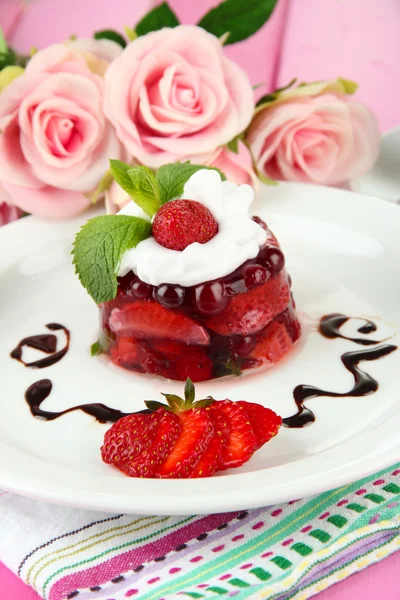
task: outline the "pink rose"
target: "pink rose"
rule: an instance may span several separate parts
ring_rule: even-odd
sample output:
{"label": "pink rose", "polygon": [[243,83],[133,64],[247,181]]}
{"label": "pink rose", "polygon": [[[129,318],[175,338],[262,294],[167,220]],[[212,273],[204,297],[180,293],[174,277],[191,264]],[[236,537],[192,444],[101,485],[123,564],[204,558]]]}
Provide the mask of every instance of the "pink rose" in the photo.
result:
{"label": "pink rose", "polygon": [[103,76],[109,64],[109,63],[116,59],[122,52],[122,47],[111,40],[103,39],[97,40],[93,38],[79,38],[75,40],[69,40],[67,43],[68,47],[78,51],[85,59],[91,71]]}
{"label": "pink rose", "polygon": [[366,106],[349,98],[345,94],[344,80],[329,83],[325,82],[307,85],[281,93],[276,101],[267,104],[255,117],[249,129],[247,136],[259,171],[270,178],[333,185],[341,184],[356,177],[369,170],[377,159],[379,151],[380,136],[377,122],[374,116]]}
{"label": "pink rose", "polygon": [[63,218],[77,214],[88,205],[89,201],[84,194],[93,190],[108,169],[109,158],[121,158],[121,147],[111,126],[105,117],[102,108],[104,83],[102,78],[91,71],[83,55],[77,50],[62,44],[56,44],[34,55],[23,74],[11,82],[0,95],[0,180],[15,204],[26,211],[42,217]]}
{"label": "pink rose", "polygon": [[190,159],[194,162],[204,164],[212,157],[218,147],[224,145],[249,125],[254,107],[253,91],[248,78],[244,71],[224,56],[221,44],[217,38],[198,27],[183,25],[172,29],[166,28],[135,39],[110,66],[105,74],[105,112],[115,127],[119,138],[129,153],[140,162],[151,167],[158,167],[165,163]]}
{"label": "pink rose", "polygon": [[219,150],[217,156],[210,161],[207,165],[217,167],[226,175],[227,179],[232,181],[239,185],[244,183],[250,185],[257,190],[259,186],[259,180],[253,168],[251,155],[247,147],[243,142],[239,142],[238,153],[235,153],[229,150],[226,146]]}
{"label": "pink rose", "polygon": [[10,198],[4,189],[0,183],[0,227],[18,219],[22,213],[17,207],[10,204]]}

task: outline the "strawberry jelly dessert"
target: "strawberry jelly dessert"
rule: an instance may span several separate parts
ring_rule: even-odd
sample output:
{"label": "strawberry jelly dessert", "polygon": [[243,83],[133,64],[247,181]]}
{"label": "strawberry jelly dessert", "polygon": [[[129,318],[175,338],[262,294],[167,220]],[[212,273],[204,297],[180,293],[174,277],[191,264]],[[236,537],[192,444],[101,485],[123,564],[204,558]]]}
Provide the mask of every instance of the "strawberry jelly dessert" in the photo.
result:
{"label": "strawberry jelly dessert", "polygon": [[[284,255],[274,235],[260,218],[250,216],[249,209],[254,193],[248,185],[237,186],[231,182],[222,182],[217,171],[200,170],[185,183],[182,198],[165,203],[153,218],[152,235],[124,254],[121,259],[116,298],[99,305],[101,320],[100,345],[115,364],[130,370],[183,381],[189,377],[194,381],[207,380],[278,362],[291,350],[301,332],[290,287],[290,278],[286,273]],[[139,216],[138,208],[132,201],[118,214]]]}

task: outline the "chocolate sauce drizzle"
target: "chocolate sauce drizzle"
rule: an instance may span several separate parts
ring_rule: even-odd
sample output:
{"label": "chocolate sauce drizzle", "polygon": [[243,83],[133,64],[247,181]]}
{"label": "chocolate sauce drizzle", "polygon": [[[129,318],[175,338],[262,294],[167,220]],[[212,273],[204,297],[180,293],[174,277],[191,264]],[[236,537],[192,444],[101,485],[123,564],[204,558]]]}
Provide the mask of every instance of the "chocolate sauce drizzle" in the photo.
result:
{"label": "chocolate sauce drizzle", "polygon": [[[307,399],[324,396],[329,397],[362,397],[376,392],[379,386],[378,382],[369,374],[359,368],[359,363],[366,361],[373,361],[388,355],[397,349],[396,345],[382,344],[383,340],[373,340],[369,338],[351,337],[346,336],[341,333],[341,328],[345,323],[354,318],[338,313],[333,313],[320,318],[319,331],[324,337],[331,339],[342,338],[364,346],[377,346],[374,348],[344,353],[341,357],[343,365],[354,377],[354,386],[348,392],[342,393],[326,390],[305,384],[296,386],[293,391],[293,395],[297,408],[297,413],[282,420],[285,427],[292,428],[301,428],[315,421],[315,414],[308,408],[303,405]],[[70,331],[62,325],[55,323],[50,323],[45,326],[51,331],[64,330],[66,337],[66,346],[57,352],[57,337],[52,334],[43,334],[24,338],[11,353],[12,358],[31,368],[43,368],[53,365],[63,358],[69,349],[70,339]],[[57,412],[42,410],[41,405],[51,393],[53,385],[50,379],[41,379],[32,384],[26,391],[25,398],[33,416],[49,421],[54,420],[68,413],[76,411],[81,411],[93,417],[101,423],[109,422],[113,423],[132,413],[125,413],[101,403],[82,404]],[[36,349],[50,355],[42,359],[28,363],[24,361],[22,356],[24,346]],[[367,335],[376,331],[378,326],[372,321],[364,318],[365,324],[358,328],[356,332]],[[150,412],[146,409],[135,413],[143,414]]]}
{"label": "chocolate sauce drizzle", "polygon": [[[345,368],[354,375],[354,387],[346,393],[341,393],[325,390],[309,385],[299,385],[292,391],[298,412],[292,416],[283,419],[284,426],[291,428],[301,428],[315,421],[315,414],[303,404],[307,399],[324,396],[329,397],[362,397],[376,392],[379,386],[378,382],[370,375],[358,367],[360,362],[376,360],[389,354],[396,350],[397,346],[388,344],[384,344],[374,348],[345,353],[340,357]],[[340,338],[346,339],[360,345],[377,345],[383,342],[359,337],[352,338],[341,334],[340,328],[352,318],[342,314],[335,313],[322,317],[319,326],[319,332],[329,339]],[[365,324],[358,328],[358,333],[367,334],[375,332],[377,328],[376,323],[365,318]]]}
{"label": "chocolate sauce drizzle", "polygon": [[[368,338],[353,338],[343,335],[340,330],[344,324],[354,317],[349,317],[339,313],[332,313],[321,318],[319,326],[319,331],[324,337],[332,339],[336,338],[340,338],[348,340],[361,345],[375,345],[387,340],[375,340]],[[367,334],[375,332],[377,328],[376,324],[372,321],[367,319],[361,319],[365,321],[365,324],[358,328],[357,331],[363,334]]]}
{"label": "chocolate sauce drizzle", "polygon": [[[48,379],[42,379],[32,384],[27,390],[25,394],[25,398],[30,408],[32,415],[47,421],[55,420],[65,414],[79,410],[93,417],[101,423],[109,422],[113,423],[126,416],[132,413],[124,413],[116,409],[111,408],[101,403],[84,404],[72,407],[62,411],[56,412],[52,412],[41,409],[41,404],[50,394],[52,390],[52,382]],[[149,412],[147,411],[139,411],[142,412]]]}
{"label": "chocolate sauce drizzle", "polygon": [[[23,338],[10,354],[12,358],[17,360],[29,368],[37,368],[39,369],[51,366],[61,360],[69,350],[70,340],[70,331],[65,327],[57,323],[50,323],[45,326],[51,331],[63,330],[66,337],[66,344],[61,350],[57,351],[57,337],[53,334],[41,334]],[[36,349],[48,355],[47,357],[28,363],[23,360],[23,350],[24,346]]]}

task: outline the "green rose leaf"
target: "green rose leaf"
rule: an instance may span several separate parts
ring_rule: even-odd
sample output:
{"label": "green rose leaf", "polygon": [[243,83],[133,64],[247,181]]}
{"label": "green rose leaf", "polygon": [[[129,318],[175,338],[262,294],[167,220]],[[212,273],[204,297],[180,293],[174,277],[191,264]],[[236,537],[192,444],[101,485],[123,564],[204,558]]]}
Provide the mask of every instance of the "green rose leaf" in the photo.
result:
{"label": "green rose leaf", "polygon": [[220,175],[222,180],[226,179],[225,175],[217,168],[209,167],[202,165],[195,165],[188,162],[184,163],[176,163],[164,165],[157,170],[156,179],[160,193],[160,200],[162,205],[169,201],[180,197],[183,193],[185,183],[188,181],[193,174],[202,169],[216,170]]}
{"label": "green rose leaf", "polygon": [[138,243],[151,235],[151,222],[136,217],[121,215],[105,215],[91,219],[84,225],[76,236],[73,247],[72,255],[76,273],[89,294],[97,304],[115,299],[117,291],[117,275],[122,256],[129,249],[135,247]]}
{"label": "green rose leaf", "polygon": [[144,35],[150,32],[158,30],[167,27],[173,28],[180,24],[178,18],[166,2],[164,2],[156,7],[145,15],[137,24],[135,28],[135,31],[138,36]]}
{"label": "green rose leaf", "polygon": [[227,148],[232,152],[236,154],[238,154],[239,150],[239,141],[243,139],[244,135],[245,134],[241,133],[233,138],[230,142],[227,143]]}
{"label": "green rose leaf", "polygon": [[110,40],[118,44],[123,48],[125,48],[127,44],[126,45],[126,41],[122,35],[116,31],[114,30],[106,29],[94,33],[93,37],[98,40],[105,39]]}
{"label": "green rose leaf", "polygon": [[243,40],[249,37],[259,30],[270,17],[278,0],[226,0],[209,11],[198,23],[198,25],[219,38],[226,32],[230,33],[229,37],[225,40],[225,44],[232,44]]}
{"label": "green rose leaf", "polygon": [[151,218],[157,212],[161,205],[159,188],[154,174],[148,167],[142,166],[131,166],[113,158],[110,162],[111,173],[116,181],[132,198],[139,207]]}
{"label": "green rose leaf", "polygon": [[8,50],[8,46],[2,29],[0,26],[0,54],[6,53]]}

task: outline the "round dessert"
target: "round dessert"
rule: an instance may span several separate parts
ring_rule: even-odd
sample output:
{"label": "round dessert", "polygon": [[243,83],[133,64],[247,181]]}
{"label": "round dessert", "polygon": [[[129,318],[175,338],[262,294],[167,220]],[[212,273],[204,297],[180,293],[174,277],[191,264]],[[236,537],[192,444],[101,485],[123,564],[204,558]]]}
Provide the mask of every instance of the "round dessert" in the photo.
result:
{"label": "round dessert", "polygon": [[[169,201],[160,208],[152,219],[152,235],[124,253],[120,263],[116,298],[99,304],[101,322],[100,345],[115,364],[130,370],[182,381],[189,377],[196,382],[233,374],[239,374],[244,370],[277,363],[291,350],[301,332],[290,287],[290,278],[286,273],[284,255],[274,235],[261,219],[250,216],[249,209],[254,193],[249,186],[223,182],[216,171],[200,170],[185,183],[182,198]],[[149,219],[135,203],[131,202],[119,214]]]}

